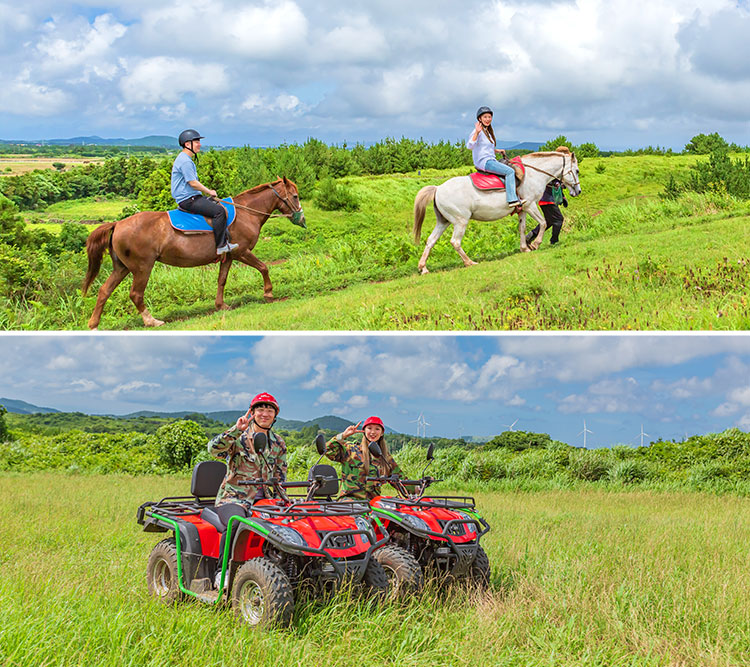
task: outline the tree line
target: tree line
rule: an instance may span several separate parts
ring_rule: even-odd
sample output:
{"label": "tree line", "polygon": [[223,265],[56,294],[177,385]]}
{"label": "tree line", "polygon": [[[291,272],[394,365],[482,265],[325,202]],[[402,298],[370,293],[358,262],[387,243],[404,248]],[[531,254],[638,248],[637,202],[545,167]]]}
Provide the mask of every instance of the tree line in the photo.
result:
{"label": "tree line", "polygon": [[[296,183],[303,198],[313,196],[317,183],[350,175],[379,175],[411,172],[424,169],[447,169],[472,165],[472,158],[463,141],[429,143],[424,140],[389,137],[370,145],[329,145],[312,137],[303,143],[267,148],[244,147],[208,151],[199,155],[199,172],[201,181],[225,197],[285,175]],[[109,155],[104,162],[79,166],[64,170],[42,169],[0,179],[0,193],[12,201],[21,210],[42,209],[55,202],[93,196],[116,195],[134,199],[138,210],[165,210],[174,206],[170,191],[170,177],[173,154],[159,156],[157,150],[136,155]],[[656,147],[618,152],[602,152],[592,141],[575,145],[562,134],[545,143],[539,150],[552,150],[565,144],[582,159],[607,155],[671,154],[673,150]],[[683,148],[685,154],[709,154],[718,148],[739,152],[740,147],[726,142],[719,134],[697,135]],[[339,208],[347,208],[353,204],[345,200]],[[510,155],[526,153],[531,151],[510,151]],[[41,147],[51,151],[54,147]]]}
{"label": "tree line", "polygon": [[[645,447],[617,446],[590,450],[570,446],[543,433],[508,430],[479,445],[456,439],[418,438],[400,433],[386,436],[397,461],[408,476],[418,476],[426,466],[427,444],[436,444],[435,458],[427,472],[457,488],[473,489],[485,482],[519,488],[557,488],[583,483],[620,487],[679,488],[750,494],[750,435],[735,428],[719,433],[692,436],[681,441],[656,441]],[[178,420],[102,418],[70,413],[65,416],[8,416],[0,406],[0,470],[13,471],[57,470],[78,473],[121,473],[137,475],[148,474],[187,473],[197,461],[208,460],[207,439],[228,427],[197,414]],[[319,431],[331,438],[334,434],[311,425],[298,430],[278,430],[287,443],[290,479],[305,479],[309,468],[319,457],[311,443]],[[141,421],[142,430],[123,430]]]}

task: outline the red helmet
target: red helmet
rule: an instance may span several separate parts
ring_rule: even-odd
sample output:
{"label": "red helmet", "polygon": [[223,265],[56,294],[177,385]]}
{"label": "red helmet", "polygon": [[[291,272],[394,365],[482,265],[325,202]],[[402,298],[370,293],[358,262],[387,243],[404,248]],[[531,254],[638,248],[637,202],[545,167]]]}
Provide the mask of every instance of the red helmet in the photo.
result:
{"label": "red helmet", "polygon": [[372,417],[367,418],[363,424],[362,428],[364,429],[367,425],[377,425],[381,427],[385,432],[385,427],[382,421],[379,417],[375,416],[370,416]]}
{"label": "red helmet", "polygon": [[255,407],[260,404],[267,404],[272,406],[276,412],[276,416],[280,412],[280,408],[278,403],[275,398],[270,393],[262,392],[255,396],[252,400],[250,404],[250,408],[251,410]]}

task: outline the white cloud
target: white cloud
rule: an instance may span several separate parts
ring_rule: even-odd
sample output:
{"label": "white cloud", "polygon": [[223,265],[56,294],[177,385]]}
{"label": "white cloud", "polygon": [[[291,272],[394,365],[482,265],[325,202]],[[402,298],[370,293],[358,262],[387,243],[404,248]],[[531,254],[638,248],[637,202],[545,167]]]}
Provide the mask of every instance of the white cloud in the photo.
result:
{"label": "white cloud", "polygon": [[134,65],[128,61],[123,61],[127,74],[121,79],[120,88],[125,102],[131,104],[153,105],[165,103],[170,104],[179,104],[183,95],[189,94],[201,98],[210,98],[228,92],[229,82],[224,66],[220,64],[196,64],[185,58],[159,56],[138,61]]}
{"label": "white cloud", "polygon": [[340,396],[336,393],[332,391],[325,391],[320,395],[316,401],[316,405],[322,405],[336,403],[340,402]]}
{"label": "white cloud", "polygon": [[78,28],[74,37],[67,39],[59,33],[65,30],[53,20],[44,25],[46,34],[36,46],[42,57],[41,66],[43,70],[58,76],[75,69],[75,80],[88,82],[92,75],[105,79],[113,79],[118,70],[118,65],[114,62],[112,45],[127,32],[127,27],[115,20],[111,14],[104,14],[96,17],[93,23]]}

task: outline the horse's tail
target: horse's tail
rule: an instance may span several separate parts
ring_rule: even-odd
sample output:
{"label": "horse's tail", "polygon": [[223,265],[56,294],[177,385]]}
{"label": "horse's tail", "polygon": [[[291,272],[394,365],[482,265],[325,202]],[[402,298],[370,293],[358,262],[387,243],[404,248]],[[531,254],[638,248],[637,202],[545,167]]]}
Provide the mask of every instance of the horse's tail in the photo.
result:
{"label": "horse's tail", "polygon": [[426,207],[428,203],[434,201],[437,186],[431,185],[422,188],[418,193],[415,199],[414,206],[414,225],[413,230],[415,243],[420,243],[421,230],[425,215]]}
{"label": "horse's tail", "polygon": [[82,287],[82,291],[84,296],[93,281],[99,273],[104,253],[109,246],[112,232],[117,222],[109,222],[101,225],[91,232],[86,243],[86,247],[88,258],[88,270],[85,276]]}

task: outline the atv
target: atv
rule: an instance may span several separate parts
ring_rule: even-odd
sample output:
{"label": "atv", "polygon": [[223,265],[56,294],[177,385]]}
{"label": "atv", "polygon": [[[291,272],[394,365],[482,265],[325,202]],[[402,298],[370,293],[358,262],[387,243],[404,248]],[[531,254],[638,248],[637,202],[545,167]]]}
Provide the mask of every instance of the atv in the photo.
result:
{"label": "atv", "polygon": [[[457,579],[469,578],[482,585],[489,584],[490,566],[488,556],[480,544],[480,540],[491,528],[477,511],[474,498],[459,496],[425,496],[427,487],[438,480],[424,475],[426,467],[419,480],[406,480],[395,477],[368,477],[368,481],[389,483],[399,492],[397,497],[379,495],[369,501],[374,514],[391,536],[391,541],[413,555],[424,571]],[[378,442],[370,442],[369,448],[372,455],[378,457],[382,454]],[[429,444],[427,455],[427,466],[433,461],[433,445]]]}
{"label": "atv", "polygon": [[[290,482],[251,480],[248,484],[273,488],[279,497],[257,501],[249,512],[240,504],[215,505],[215,498],[226,472],[226,465],[218,460],[197,463],[193,471],[190,497],[168,497],[156,502],[147,502],[138,507],[137,520],[146,532],[172,532],[172,537],[161,541],[152,550],[147,567],[148,592],[166,602],[191,596],[212,605],[230,599],[236,615],[252,626],[288,626],[293,616],[295,591],[308,584],[321,588],[336,587],[344,580],[363,585],[372,592],[384,595],[388,589],[388,578],[380,562],[373,555],[390,540],[387,529],[379,526],[376,537],[368,503],[317,499],[323,491],[327,497],[338,491],[338,480],[326,480],[320,475],[307,482]],[[284,487],[309,486],[308,498],[290,499]],[[262,455],[267,443],[266,434],[259,433],[254,436],[254,449]]]}

